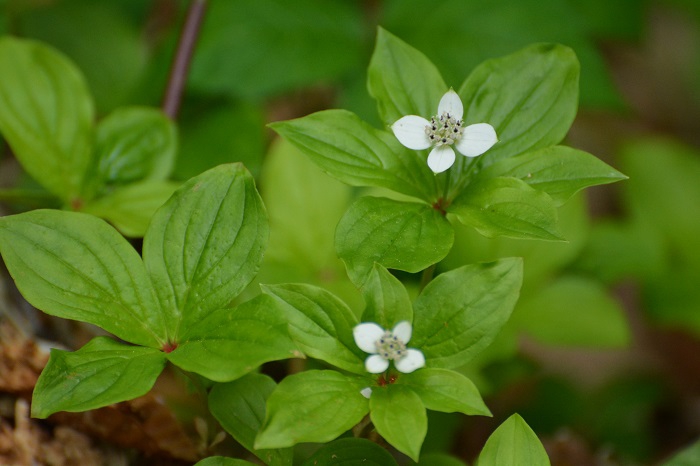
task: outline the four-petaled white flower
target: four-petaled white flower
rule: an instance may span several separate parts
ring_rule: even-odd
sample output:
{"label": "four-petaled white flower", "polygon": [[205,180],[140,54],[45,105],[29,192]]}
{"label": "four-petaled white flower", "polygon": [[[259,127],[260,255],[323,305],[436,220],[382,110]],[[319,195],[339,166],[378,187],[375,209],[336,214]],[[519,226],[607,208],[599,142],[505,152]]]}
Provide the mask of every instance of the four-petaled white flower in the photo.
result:
{"label": "four-petaled white flower", "polygon": [[365,361],[365,369],[371,373],[380,373],[386,371],[392,359],[397,370],[403,373],[409,373],[424,366],[425,360],[423,353],[419,350],[405,347],[410,339],[412,332],[412,325],[407,321],[401,321],[395,325],[391,331],[384,329],[376,323],[362,323],[354,327],[353,332],[354,339],[359,348],[366,352],[371,354]]}
{"label": "four-petaled white flower", "polygon": [[427,159],[428,166],[435,173],[443,172],[452,166],[455,160],[455,153],[451,146],[453,145],[458,152],[468,157],[475,157],[482,154],[492,147],[498,140],[495,130],[490,124],[484,123],[474,124],[464,127],[462,119],[463,115],[463,104],[457,94],[451,89],[440,99],[437,115],[428,120],[422,117],[414,115],[403,116],[390,127],[401,144],[410,149],[421,150],[434,146]]}

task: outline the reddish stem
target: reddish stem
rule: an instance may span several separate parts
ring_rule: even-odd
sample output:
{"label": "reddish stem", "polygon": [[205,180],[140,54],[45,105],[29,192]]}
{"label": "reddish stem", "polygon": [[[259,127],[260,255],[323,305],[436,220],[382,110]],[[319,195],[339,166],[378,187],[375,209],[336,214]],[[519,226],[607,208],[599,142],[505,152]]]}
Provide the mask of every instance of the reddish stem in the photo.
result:
{"label": "reddish stem", "polygon": [[174,121],[177,117],[182,99],[183,91],[191,60],[207,4],[207,0],[193,0],[190,4],[180,37],[175,57],[170,71],[168,83],[162,106],[164,112]]}

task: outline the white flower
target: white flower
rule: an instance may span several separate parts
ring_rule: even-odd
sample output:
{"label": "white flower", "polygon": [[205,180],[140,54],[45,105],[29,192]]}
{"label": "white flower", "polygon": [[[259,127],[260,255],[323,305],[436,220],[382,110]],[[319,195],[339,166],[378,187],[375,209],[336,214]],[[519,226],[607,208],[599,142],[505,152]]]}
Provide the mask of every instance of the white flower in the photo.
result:
{"label": "white flower", "polygon": [[498,141],[495,130],[492,126],[486,123],[474,124],[464,127],[462,119],[463,115],[463,106],[458,94],[451,89],[439,101],[437,115],[432,117],[430,121],[422,117],[414,115],[403,116],[390,127],[401,144],[410,149],[421,150],[434,146],[428,157],[427,163],[430,169],[435,173],[443,172],[452,166],[455,160],[455,153],[451,146],[453,145],[458,152],[468,157],[475,157],[484,153]]}
{"label": "white flower", "polygon": [[370,387],[366,387],[359,391],[365,398],[369,399],[371,395],[372,391],[372,388]]}
{"label": "white flower", "polygon": [[411,324],[407,321],[401,321],[390,331],[384,329],[376,323],[362,323],[354,327],[353,332],[354,339],[359,348],[366,352],[371,354],[365,361],[366,370],[371,373],[382,373],[389,367],[389,361],[393,360],[397,370],[404,373],[409,373],[424,366],[425,360],[423,353],[419,350],[405,347],[410,339],[412,332]]}

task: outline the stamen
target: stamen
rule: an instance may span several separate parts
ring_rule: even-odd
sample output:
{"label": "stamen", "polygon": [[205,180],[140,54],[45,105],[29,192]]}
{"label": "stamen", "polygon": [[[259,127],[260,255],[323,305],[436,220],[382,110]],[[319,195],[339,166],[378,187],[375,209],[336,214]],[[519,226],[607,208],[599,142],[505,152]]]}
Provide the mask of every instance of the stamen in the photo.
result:
{"label": "stamen", "polygon": [[[430,141],[434,142],[437,146],[444,145],[451,145],[461,139],[463,132],[462,121],[456,119],[447,112],[445,112],[441,115],[431,117],[430,124],[425,126],[425,132]],[[435,124],[439,119],[440,125]]]}

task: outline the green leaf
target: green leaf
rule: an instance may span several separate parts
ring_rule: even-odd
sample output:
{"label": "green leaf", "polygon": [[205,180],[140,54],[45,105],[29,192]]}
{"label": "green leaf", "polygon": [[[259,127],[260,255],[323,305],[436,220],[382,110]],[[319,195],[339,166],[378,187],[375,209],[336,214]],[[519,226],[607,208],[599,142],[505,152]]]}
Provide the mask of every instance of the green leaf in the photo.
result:
{"label": "green leaf", "polygon": [[160,347],[167,339],[167,329],[165,320],[139,255],[123,237],[103,221],[87,214],[52,210],[35,210],[26,213],[0,218],[0,248],[6,265],[23,296],[34,306],[48,314],[94,324],[129,342],[145,346]]}
{"label": "green leaf", "polygon": [[490,412],[484,403],[477,388],[469,378],[452,370],[435,368],[423,368],[412,373],[400,375],[398,383],[406,385],[419,396],[424,406],[428,409],[447,413],[458,412],[468,415],[478,415],[491,416]]}
{"label": "green leaf", "polygon": [[463,84],[458,93],[462,99],[466,124],[483,122],[491,124],[495,129],[500,141],[483,156],[483,165],[487,166],[499,160],[531,150],[546,147],[560,142],[566,134],[576,115],[578,100],[579,65],[574,51],[565,46],[553,44],[536,44],[504,57],[485,61],[474,70]]}
{"label": "green leaf", "polygon": [[[624,110],[623,101],[613,82],[598,45],[599,41],[639,40],[639,31],[644,26],[643,15],[645,4],[636,0],[590,0],[586,2],[576,2],[556,0],[491,0],[487,2],[476,2],[460,0],[444,0],[437,4],[420,0],[386,0],[382,3],[380,23],[421,50],[428,53],[449,84],[458,83],[486,58],[497,57],[538,41],[548,41],[566,44],[575,50],[581,62],[581,104],[593,109]],[[608,26],[600,26],[602,20]]]}
{"label": "green leaf", "polygon": [[571,276],[563,276],[537,292],[520,300],[512,320],[518,323],[519,327],[540,342],[553,345],[580,346],[599,348],[608,347],[617,348],[626,346],[630,340],[630,332],[624,312],[619,305],[599,282],[590,279]]}
{"label": "green leaf", "polygon": [[436,114],[439,101],[448,88],[435,65],[422,53],[385,30],[379,27],[374,51],[369,65],[367,86],[370,94],[377,102],[378,110],[381,120],[389,126],[405,115],[416,115],[428,118]]}
{"label": "green leaf", "polygon": [[376,263],[362,289],[363,295],[366,303],[366,307],[362,314],[362,320],[366,322],[374,322],[386,329],[392,328],[397,322],[404,321],[413,322],[412,304],[404,285],[384,267]]}
{"label": "green leaf", "polygon": [[330,292],[318,287],[302,284],[286,284],[282,285],[262,285],[263,292],[276,299],[282,307],[289,326],[289,334],[302,352],[311,357],[323,360],[330,364],[348,371],[361,374],[365,373],[363,362],[364,355],[354,342],[351,329],[358,323],[357,318],[347,306]]}
{"label": "green leaf", "polygon": [[211,413],[228,433],[232,435],[235,440],[258,457],[268,465],[283,466],[292,464],[292,449],[276,450],[255,450],[253,446],[257,434],[261,429],[265,416],[266,409],[265,402],[276,387],[275,382],[268,376],[261,374],[249,374],[240,379],[228,383],[215,385],[208,396],[208,406]]}
{"label": "green leaf", "polygon": [[82,207],[81,211],[95,215],[107,220],[126,236],[133,237],[143,237],[154,214],[170,197],[179,185],[176,183],[164,181],[145,181],[124,186],[116,189],[112,192],[89,202]]}
{"label": "green leaf", "polygon": [[226,305],[248,285],[257,272],[268,237],[269,229],[265,210],[250,173],[240,163],[219,166],[187,181],[154,216],[144,239],[143,258],[163,308],[168,314],[171,332],[177,338],[209,313]]}
{"label": "green leaf", "polygon": [[6,37],[0,39],[0,67],[3,71],[0,81],[0,130],[25,170],[44,187],[67,203],[80,197],[83,179],[90,162],[91,129],[94,116],[93,103],[83,77],[78,69],[61,54],[45,45],[32,41]]}
{"label": "green leaf", "polygon": [[374,387],[370,399],[370,417],[378,433],[389,443],[398,450],[407,455],[415,461],[418,461],[421,447],[427,431],[427,415],[420,397],[410,389],[401,385],[394,384],[383,387]]}
{"label": "green leaf", "polygon": [[285,377],[268,399],[266,419],[262,430],[257,437],[254,448],[282,448],[289,447],[301,442],[329,442],[354,426],[366,415],[369,409],[368,400],[359,392],[370,383],[367,379],[344,375],[334,371],[322,371],[312,370]]}
{"label": "green leaf", "polygon": [[361,438],[344,438],[332,442],[322,447],[304,462],[301,466],[397,466],[396,461],[388,451],[375,443],[369,440]]}
{"label": "green leaf", "polygon": [[196,463],[194,466],[255,466],[255,464],[244,460],[217,456],[213,456],[204,459]]}
{"label": "green leaf", "polygon": [[524,154],[498,161],[479,173],[477,179],[481,180],[504,176],[519,178],[537,190],[547,193],[558,206],[564,204],[573,194],[586,187],[611,183],[628,178],[589,153],[564,146],[552,146],[545,148],[528,152]]}
{"label": "green leaf", "polygon": [[52,349],[49,361],[38,380],[32,397],[32,417],[45,418],[58,411],[80,412],[94,409],[141,396],[148,392],[152,387],[165,364],[164,354],[156,349],[123,345],[105,337],[96,337],[79,350],[74,352]]}
{"label": "green leaf", "polygon": [[454,239],[454,231],[451,225],[440,212],[424,204],[410,203],[375,197],[362,197],[352,204],[337,226],[335,242],[338,255],[346,264],[350,278],[356,285],[361,286],[371,272],[375,262],[387,268],[396,269],[416,273],[443,259],[451,249]]}
{"label": "green leaf", "polygon": [[490,344],[508,319],[517,300],[522,280],[522,260],[518,258],[506,258],[495,262],[469,265],[441,274],[428,284],[414,303],[413,335],[409,345],[423,351],[427,367],[438,367],[451,368],[464,365],[484,348]]}
{"label": "green leaf", "polygon": [[675,455],[669,460],[663,463],[661,466],[690,466],[697,465],[700,461],[700,439],[694,443]]}
{"label": "green leaf", "polygon": [[517,466],[521,465],[536,466],[549,466],[550,464],[547,454],[537,436],[522,418],[518,414],[514,414],[496,429],[488,439],[478,459],[478,466]]}
{"label": "green leaf", "polygon": [[349,111],[343,110],[325,110],[297,119],[273,123],[269,125],[277,133],[291,142],[304,153],[325,172],[341,181],[354,186],[368,186],[383,187],[430,202],[435,201],[437,189],[436,178],[418,152],[405,149],[393,135],[386,131],[377,130]]}
{"label": "green leaf", "polygon": [[175,350],[168,354],[168,359],[174,364],[188,371],[194,372],[216,382],[227,382],[238,378],[266,362],[302,356],[287,334],[285,314],[278,304],[269,296],[261,295],[235,308],[223,308],[210,313],[183,329],[181,339]]}
{"label": "green leaf", "polygon": [[177,148],[177,135],[174,123],[158,109],[145,107],[123,107],[113,112],[97,125],[95,139],[95,171],[94,175],[101,184],[118,185],[143,180],[166,180],[171,173]]}
{"label": "green leaf", "polygon": [[448,212],[455,214],[462,223],[472,226],[481,234],[488,237],[504,236],[514,238],[529,239],[564,240],[558,230],[556,205],[548,195],[531,187],[525,182],[517,178],[498,177],[477,181],[471,184],[461,193],[448,208]]}

